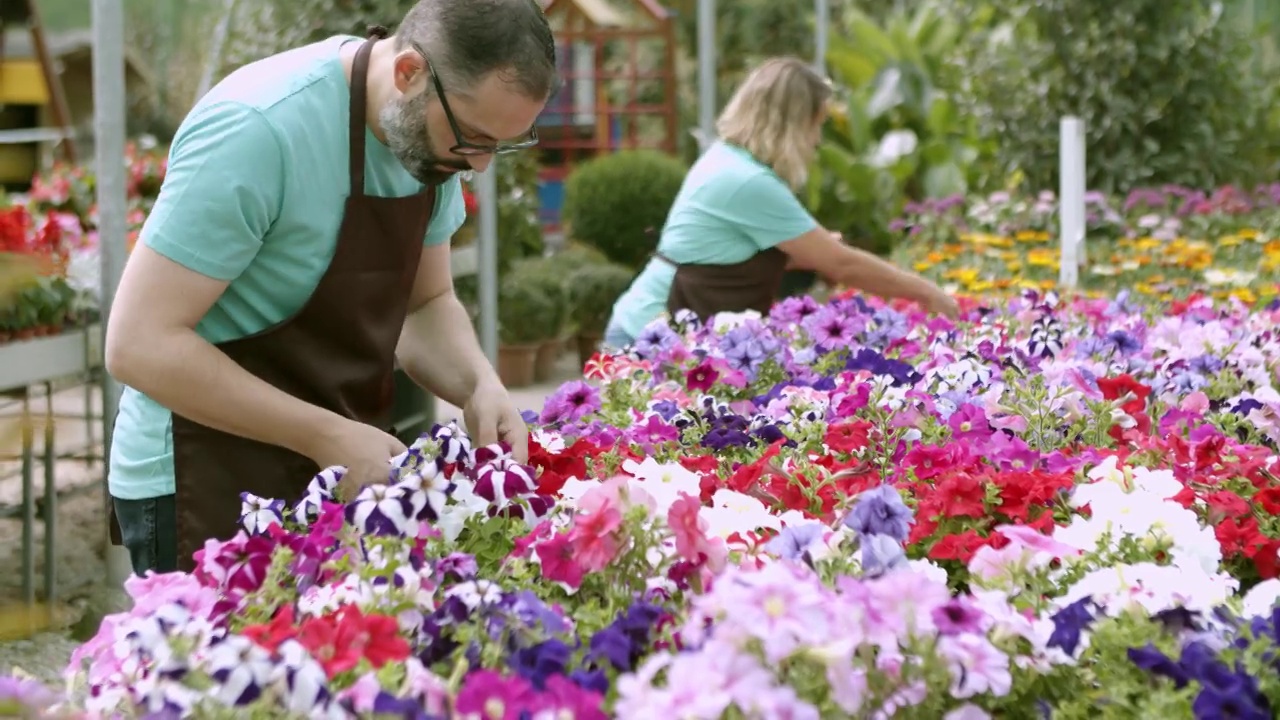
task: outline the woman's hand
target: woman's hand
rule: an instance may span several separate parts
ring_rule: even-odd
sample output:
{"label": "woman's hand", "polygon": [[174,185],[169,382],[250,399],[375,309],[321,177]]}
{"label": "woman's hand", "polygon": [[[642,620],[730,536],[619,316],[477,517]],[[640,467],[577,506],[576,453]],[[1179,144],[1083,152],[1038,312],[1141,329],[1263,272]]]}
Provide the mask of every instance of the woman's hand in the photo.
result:
{"label": "woman's hand", "polygon": [[957,302],[948,294],[940,288],[934,286],[932,291],[923,299],[921,303],[927,312],[939,314],[953,320],[957,319],[959,315],[959,308]]}

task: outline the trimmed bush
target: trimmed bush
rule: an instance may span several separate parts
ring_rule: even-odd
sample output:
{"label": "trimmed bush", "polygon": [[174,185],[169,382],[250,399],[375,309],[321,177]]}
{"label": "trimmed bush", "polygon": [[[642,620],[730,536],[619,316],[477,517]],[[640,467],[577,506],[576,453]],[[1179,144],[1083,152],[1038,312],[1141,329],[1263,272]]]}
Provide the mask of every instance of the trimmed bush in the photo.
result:
{"label": "trimmed bush", "polygon": [[653,253],[668,213],[683,181],[687,168],[677,159],[656,151],[634,150],[598,157],[579,166],[566,180],[563,216],[569,237],[599,250],[612,262],[638,270]]}
{"label": "trimmed bush", "polygon": [[554,339],[562,336],[567,328],[571,311],[567,289],[564,280],[564,271],[550,258],[527,258],[516,262],[511,266],[508,276],[521,283],[527,283],[541,293],[547,305],[547,316],[528,319],[531,323],[537,326],[542,339]]}
{"label": "trimmed bush", "polygon": [[604,262],[586,264],[569,274],[565,281],[568,291],[573,321],[580,334],[602,335],[609,319],[614,303],[629,286],[637,273],[628,268],[615,263]]}
{"label": "trimmed bush", "polygon": [[553,320],[560,311],[556,305],[555,296],[547,293],[546,288],[533,273],[520,274],[509,274],[502,278],[499,286],[498,309],[499,334],[500,342],[505,345],[528,345],[537,344],[553,338],[555,334],[548,331],[549,319]]}

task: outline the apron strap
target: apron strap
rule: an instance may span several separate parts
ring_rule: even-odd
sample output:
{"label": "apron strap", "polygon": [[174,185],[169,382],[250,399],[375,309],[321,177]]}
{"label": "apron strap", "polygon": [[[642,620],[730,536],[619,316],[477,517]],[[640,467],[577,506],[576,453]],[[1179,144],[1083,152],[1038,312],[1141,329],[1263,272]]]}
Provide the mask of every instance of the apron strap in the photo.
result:
{"label": "apron strap", "polygon": [[357,51],[353,62],[349,114],[349,174],[351,187],[350,196],[364,196],[366,123],[367,81],[369,59],[374,45],[378,39],[386,36],[386,29],[379,26],[370,27],[370,35]]}

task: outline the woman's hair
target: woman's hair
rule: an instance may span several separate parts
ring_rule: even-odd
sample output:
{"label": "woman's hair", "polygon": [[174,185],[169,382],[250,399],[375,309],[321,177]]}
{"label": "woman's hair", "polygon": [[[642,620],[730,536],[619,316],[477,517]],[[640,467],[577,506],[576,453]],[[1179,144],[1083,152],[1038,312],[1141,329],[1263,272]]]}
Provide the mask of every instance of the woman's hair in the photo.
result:
{"label": "woman's hair", "polygon": [[833,93],[829,82],[808,63],[793,57],[777,57],[766,60],[752,71],[738,88],[717,121],[716,129],[720,139],[745,149],[761,162],[769,166],[786,182],[796,189],[804,184],[813,151],[815,121]]}

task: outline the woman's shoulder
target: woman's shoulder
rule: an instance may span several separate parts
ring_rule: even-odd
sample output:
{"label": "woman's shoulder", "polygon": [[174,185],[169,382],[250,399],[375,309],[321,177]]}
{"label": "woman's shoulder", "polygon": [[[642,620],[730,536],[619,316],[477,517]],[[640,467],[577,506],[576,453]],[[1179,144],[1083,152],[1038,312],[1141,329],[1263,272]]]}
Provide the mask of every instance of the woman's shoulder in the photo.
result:
{"label": "woman's shoulder", "polygon": [[769,184],[770,180],[776,180],[776,176],[765,166],[756,161],[747,151],[730,145],[719,142],[709,148],[695,163],[689,173],[688,183],[696,194],[703,195],[710,194],[721,195],[738,193],[743,187],[760,184]]}

